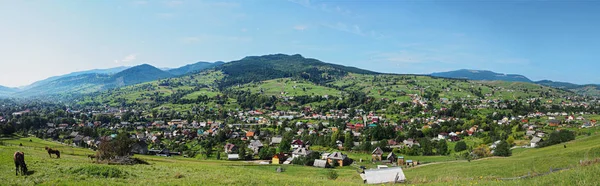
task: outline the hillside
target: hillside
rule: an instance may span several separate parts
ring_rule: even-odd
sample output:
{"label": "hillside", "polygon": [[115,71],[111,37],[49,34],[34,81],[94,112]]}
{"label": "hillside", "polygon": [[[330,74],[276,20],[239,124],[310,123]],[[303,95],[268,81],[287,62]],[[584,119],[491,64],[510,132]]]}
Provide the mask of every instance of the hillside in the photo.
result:
{"label": "hillside", "polygon": [[39,86],[44,86],[49,83],[56,80],[63,78],[78,76],[88,74],[104,74],[108,75],[117,73],[129,68],[131,67],[122,66],[118,67],[106,69],[98,69],[88,70],[84,71],[74,72],[67,74],[58,76],[54,76],[46,79],[35,82],[30,85],[25,86],[20,89],[25,90],[33,88]]}
{"label": "hillside", "polygon": [[305,79],[312,82],[321,83],[329,81],[337,77],[341,77],[347,75],[348,73],[375,74],[374,72],[356,68],[322,62],[318,60],[304,57],[298,54],[294,55],[274,54],[275,55],[255,56],[249,56],[237,61],[230,62],[216,68],[227,75],[221,82],[221,87],[248,83],[280,78],[287,78],[292,77]]}
{"label": "hillside", "polygon": [[589,84],[585,85],[581,85],[565,82],[558,82],[547,80],[543,80],[534,82],[522,75],[510,74],[503,74],[490,71],[480,70],[466,70],[465,69],[461,70],[435,73],[430,74],[431,76],[448,78],[465,79],[472,80],[495,81],[522,82],[533,83],[546,86],[567,90],[571,91],[580,95],[591,96],[600,96],[600,85]]}
{"label": "hillside", "polygon": [[19,96],[33,96],[68,93],[91,93],[112,88],[124,86],[171,77],[172,75],[150,65],[144,64],[127,69],[115,74],[86,74],[61,78],[39,85],[23,91],[19,92]]}
{"label": "hillside", "polygon": [[[135,155],[146,161],[151,165],[111,166],[92,163],[85,155],[94,154],[91,150],[71,147],[34,138],[15,139],[3,140],[4,145],[0,145],[0,171],[7,173],[0,175],[5,184],[50,184],[64,184],[68,185],[89,184],[102,184],[119,185],[123,184],[154,185],[172,184],[231,185],[356,185],[363,184],[354,166],[329,169],[290,165],[261,165],[236,161],[210,160],[176,157],[171,158]],[[596,185],[596,174],[600,168],[600,164],[593,164],[589,166],[579,166],[579,160],[593,160],[600,157],[600,136],[596,135],[589,137],[584,137],[564,144],[560,144],[544,148],[513,150],[513,156],[505,158],[495,157],[468,162],[463,160],[431,163],[413,168],[403,168],[409,184],[445,185],[463,184],[502,185]],[[14,176],[14,168],[11,157],[14,151],[23,151],[26,155],[26,159],[31,175],[26,177]],[[93,175],[92,171],[78,174],[73,171],[81,168],[99,171],[107,169],[121,174],[113,174],[114,178],[108,179]],[[61,159],[49,158],[47,154],[43,149],[46,145],[62,152]],[[336,181],[328,180],[326,174],[330,170],[336,171],[339,175]],[[535,175],[530,179],[502,180],[502,178],[510,178],[519,177],[526,175]],[[566,169],[545,175],[534,176],[540,174],[548,173],[550,169]],[[280,174],[274,171],[278,167],[282,167],[286,170]],[[23,143],[23,148],[17,145]],[[567,151],[563,146],[567,145]]]}
{"label": "hillside", "polygon": [[18,91],[18,89],[14,88],[7,87],[3,86],[0,86],[0,97],[9,95]]}
{"label": "hillside", "polygon": [[[177,157],[169,158],[135,155],[143,160],[147,161],[150,165],[142,165],[122,166],[95,164],[86,156],[95,152],[87,149],[69,147],[57,143],[45,141],[32,137],[33,142],[29,142],[30,137],[22,139],[5,141],[9,146],[0,145],[0,171],[4,173],[0,175],[4,185],[32,185],[36,184],[49,185],[188,185],[362,185],[362,181],[354,168],[346,167],[335,171],[340,175],[335,181],[327,179],[327,169],[300,166],[282,165],[260,165],[238,161],[213,160],[206,160]],[[26,177],[14,175],[14,165],[12,156],[15,151],[25,152],[26,162],[31,175]],[[49,158],[47,153],[42,149],[46,146],[62,151],[60,159]],[[108,178],[93,175],[93,172],[111,170],[113,174]],[[82,173],[75,173],[73,171],[82,168],[89,171]],[[282,167],[285,171],[280,173],[276,172],[277,167]],[[20,143],[24,144],[23,147],[16,146]]]}
{"label": "hillside", "polygon": [[135,84],[145,82],[156,80],[158,79],[172,77],[172,75],[153,66],[146,64],[142,64],[144,65],[139,65],[125,70],[111,76],[111,79],[106,82],[106,87],[117,87]]}
{"label": "hillside", "polygon": [[220,61],[218,62],[211,63],[209,62],[199,62],[192,64],[186,65],[175,69],[171,69],[167,70],[166,71],[176,76],[178,76],[186,74],[195,72],[199,72],[199,71],[217,66],[224,64],[225,63]]}
{"label": "hillside", "polygon": [[463,69],[460,70],[445,72],[432,73],[431,76],[440,77],[450,78],[465,79],[474,80],[495,81],[500,81],[533,82],[523,75],[509,74],[496,73],[491,71],[481,70],[471,70]]}
{"label": "hillside", "polygon": [[580,85],[571,83],[563,82],[558,82],[546,80],[545,80],[534,82],[537,84],[558,88],[569,90],[581,95],[594,96],[600,96],[600,85],[590,84],[584,85]]}

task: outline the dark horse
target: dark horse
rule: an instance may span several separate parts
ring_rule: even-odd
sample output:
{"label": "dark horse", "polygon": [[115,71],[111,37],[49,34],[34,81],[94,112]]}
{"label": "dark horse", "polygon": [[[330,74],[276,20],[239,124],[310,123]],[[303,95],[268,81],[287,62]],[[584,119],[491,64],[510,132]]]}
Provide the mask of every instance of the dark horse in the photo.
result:
{"label": "dark horse", "polygon": [[60,151],[56,150],[46,147],[45,148],[47,151],[50,157],[52,157],[52,154],[54,154],[58,157],[56,158],[60,158]]}
{"label": "dark horse", "polygon": [[16,169],[16,175],[19,175],[19,169],[20,167],[21,175],[26,175],[27,173],[27,167],[25,163],[24,157],[24,153],[22,152],[17,151],[14,155],[14,161]]}

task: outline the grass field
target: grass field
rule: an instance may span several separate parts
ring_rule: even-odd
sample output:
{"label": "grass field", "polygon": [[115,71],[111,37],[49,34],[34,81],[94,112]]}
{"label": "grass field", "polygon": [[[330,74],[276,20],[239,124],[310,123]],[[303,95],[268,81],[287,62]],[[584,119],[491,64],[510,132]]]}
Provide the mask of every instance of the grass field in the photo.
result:
{"label": "grass field", "polygon": [[[274,170],[279,166],[259,165],[252,163],[212,160],[202,160],[177,157],[167,158],[152,156],[135,156],[150,163],[150,165],[119,166],[94,164],[85,155],[94,153],[90,150],[70,147],[36,138],[23,138],[19,139],[4,139],[0,148],[0,179],[4,181],[1,185],[32,185],[36,184],[49,185],[162,185],[360,185],[362,181],[353,166],[334,169],[340,176],[336,181],[327,179],[328,169],[288,165],[281,165],[286,170],[280,174]],[[497,157],[473,161],[453,161],[444,157],[429,157],[432,163],[422,166],[404,169],[409,184],[454,185],[596,185],[597,175],[600,171],[600,164],[583,167],[578,165],[579,160],[588,160],[600,157],[600,136],[596,135],[579,139],[568,143],[565,150],[564,144],[538,149],[529,149],[514,151],[513,156],[506,158]],[[12,155],[17,150],[25,152],[28,166],[32,174],[28,176],[15,176]],[[95,176],[89,172],[77,172],[81,170],[106,170],[116,169],[121,173],[113,178]],[[509,181],[500,181],[499,179],[547,173],[550,168],[569,168],[545,176]],[[63,151],[61,159],[49,158],[47,153],[43,150],[44,145]],[[371,156],[355,154],[348,154],[355,158],[361,157],[368,158]],[[23,143],[22,147],[17,145]]]}

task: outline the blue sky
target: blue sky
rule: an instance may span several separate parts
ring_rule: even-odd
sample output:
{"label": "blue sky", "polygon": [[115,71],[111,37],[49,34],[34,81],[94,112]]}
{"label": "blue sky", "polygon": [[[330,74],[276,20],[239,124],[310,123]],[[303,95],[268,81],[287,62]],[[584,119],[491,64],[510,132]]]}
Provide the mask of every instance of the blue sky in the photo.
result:
{"label": "blue sky", "polygon": [[393,1],[329,1],[305,0],[283,1],[268,0],[220,1],[175,0],[167,1],[92,1],[0,1],[0,66],[0,86],[22,86],[51,76],[89,69],[136,65],[146,63],[159,67],[176,67],[199,61],[228,61],[240,59],[246,56],[278,53],[297,54],[327,62],[353,66],[381,72],[418,74],[461,69],[479,69],[507,73],[523,74],[535,80],[547,79],[581,83],[600,83],[600,76],[595,76],[599,66],[597,51],[600,51],[600,10],[600,2],[584,1]]}

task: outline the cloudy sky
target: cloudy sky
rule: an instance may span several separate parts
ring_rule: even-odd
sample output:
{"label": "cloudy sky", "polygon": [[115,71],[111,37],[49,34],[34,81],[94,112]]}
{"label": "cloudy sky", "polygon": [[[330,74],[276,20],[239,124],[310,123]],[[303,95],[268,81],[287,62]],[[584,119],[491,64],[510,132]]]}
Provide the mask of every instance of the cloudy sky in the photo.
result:
{"label": "cloudy sky", "polygon": [[75,71],[122,66],[131,66],[145,63],[160,67],[176,67],[199,61],[232,61],[248,56],[278,53],[297,54],[327,62],[359,67],[380,72],[417,74],[462,69],[481,69],[507,73],[523,74],[535,80],[546,79],[583,83],[600,83],[600,76],[596,75],[600,65],[596,52],[600,50],[600,10],[600,2],[584,1],[398,1],[376,0],[372,1],[262,0],[224,1],[175,0],[171,1],[74,1],[0,1],[0,86],[22,86],[51,76],[64,74]]}

